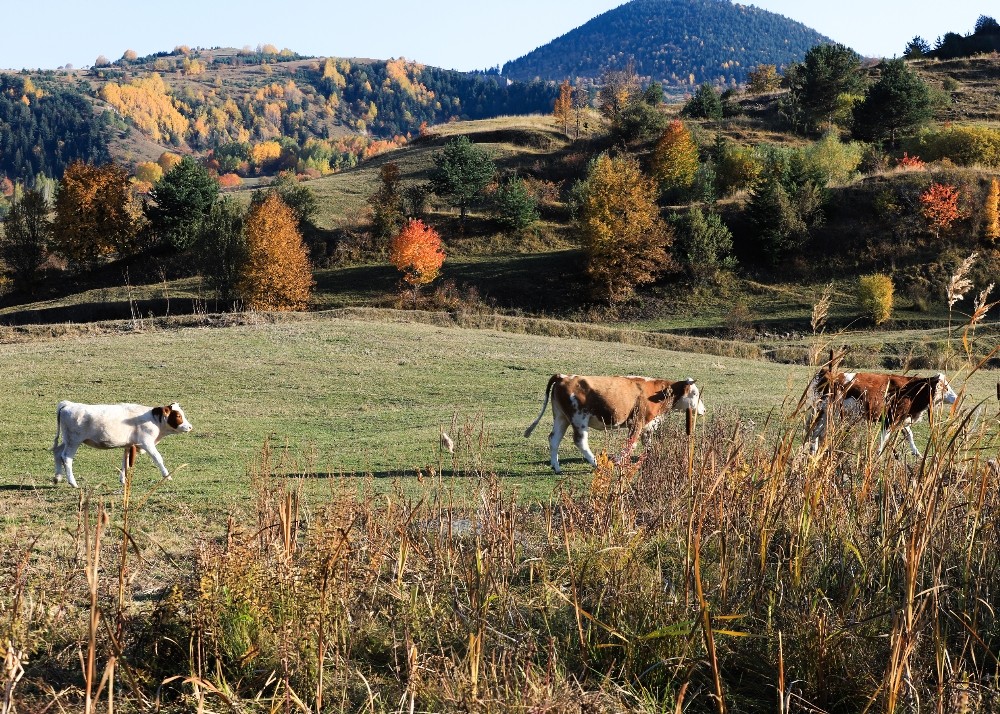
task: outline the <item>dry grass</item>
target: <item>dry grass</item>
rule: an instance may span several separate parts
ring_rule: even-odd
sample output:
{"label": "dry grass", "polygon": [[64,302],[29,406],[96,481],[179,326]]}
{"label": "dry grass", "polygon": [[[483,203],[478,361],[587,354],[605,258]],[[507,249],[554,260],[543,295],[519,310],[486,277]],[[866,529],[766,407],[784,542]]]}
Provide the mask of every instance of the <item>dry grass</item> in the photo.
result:
{"label": "dry grass", "polygon": [[[440,477],[441,464],[422,473],[418,490],[383,494],[334,482],[322,500],[306,500],[300,477],[276,478],[274,473],[308,473],[308,454],[298,462],[266,445],[247,466],[255,497],[249,507],[231,513],[223,538],[201,540],[150,599],[131,591],[117,617],[119,584],[140,576],[160,555],[125,559],[127,541],[108,534],[140,532],[147,517],[141,504],[123,513],[81,500],[79,527],[43,553],[28,539],[14,547],[0,586],[0,634],[26,670],[7,698],[26,711],[55,703],[72,710],[101,694],[122,709],[269,711],[776,711],[859,712],[912,710],[917,702],[940,711],[988,711],[1000,701],[995,679],[997,555],[993,546],[1000,517],[999,472],[984,456],[997,446],[996,422],[961,407],[935,421],[926,460],[875,456],[873,434],[843,428],[833,432],[820,458],[810,459],[797,446],[798,426],[753,425],[733,414],[718,417],[687,439],[679,426],[669,429],[644,458],[620,468],[602,458],[587,488],[561,487],[546,502],[523,502],[505,491],[494,473],[482,467],[481,443],[462,437],[453,456],[472,477],[460,483]],[[96,681],[117,666],[120,678]],[[88,665],[74,673],[79,654]]]}

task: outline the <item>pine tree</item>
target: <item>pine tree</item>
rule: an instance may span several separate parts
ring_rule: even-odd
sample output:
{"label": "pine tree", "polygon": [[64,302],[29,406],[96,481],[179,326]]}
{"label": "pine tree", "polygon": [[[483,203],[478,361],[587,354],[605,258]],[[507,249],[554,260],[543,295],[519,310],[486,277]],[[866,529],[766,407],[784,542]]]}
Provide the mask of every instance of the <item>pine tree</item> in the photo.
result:
{"label": "pine tree", "polygon": [[880,77],[868,90],[864,98],[853,110],[855,136],[866,141],[880,141],[886,139],[894,143],[900,133],[912,131],[928,120],[932,114],[930,92],[925,82],[913,71],[907,67],[903,59],[884,60],[880,65]]}
{"label": "pine tree", "polygon": [[276,193],[269,192],[264,200],[251,208],[246,219],[245,229],[247,257],[237,285],[237,292],[248,309],[289,311],[306,309],[314,282],[306,248],[297,227],[297,216]]}
{"label": "pine tree", "polygon": [[581,187],[580,226],[587,259],[587,272],[593,284],[595,294],[598,298],[612,302],[620,302],[630,297],[637,286],[652,282],[673,265],[668,251],[672,241],[671,230],[660,217],[657,201],[657,188],[655,180],[643,174],[636,159],[629,156],[612,157],[603,153],[592,162],[587,179]]}
{"label": "pine tree", "polygon": [[3,233],[0,242],[0,255],[11,274],[15,287],[31,292],[33,287],[46,251],[50,233],[49,207],[41,191],[29,189],[23,192],[19,199],[13,202],[3,220]]}
{"label": "pine tree", "polygon": [[387,239],[396,234],[404,226],[405,216],[403,195],[399,165],[394,162],[387,162],[380,167],[378,189],[369,197],[368,202],[372,210],[371,230],[374,237],[381,240]]}
{"label": "pine tree", "polygon": [[994,176],[991,181],[985,204],[984,211],[985,225],[984,232],[986,237],[990,240],[994,242],[1000,237],[1000,185]]}

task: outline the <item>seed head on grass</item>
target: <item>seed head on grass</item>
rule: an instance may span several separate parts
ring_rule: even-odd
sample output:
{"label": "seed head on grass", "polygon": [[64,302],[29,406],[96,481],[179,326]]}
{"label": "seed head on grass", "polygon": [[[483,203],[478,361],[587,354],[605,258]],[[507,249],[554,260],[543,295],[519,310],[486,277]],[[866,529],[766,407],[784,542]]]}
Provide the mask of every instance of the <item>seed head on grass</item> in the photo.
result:
{"label": "seed head on grass", "polygon": [[978,254],[973,251],[961,264],[950,278],[946,291],[948,301],[949,309],[953,308],[954,304],[963,298],[966,292],[973,287],[973,282],[967,276]]}

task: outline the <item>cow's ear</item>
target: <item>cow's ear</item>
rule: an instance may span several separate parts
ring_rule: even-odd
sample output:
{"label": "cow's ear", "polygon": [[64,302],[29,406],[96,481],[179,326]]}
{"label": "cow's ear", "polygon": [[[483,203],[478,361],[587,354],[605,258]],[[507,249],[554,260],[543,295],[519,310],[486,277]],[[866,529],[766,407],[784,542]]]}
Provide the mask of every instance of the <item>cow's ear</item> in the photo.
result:
{"label": "cow's ear", "polygon": [[672,389],[668,386],[657,392],[652,395],[649,399],[650,402],[655,403],[660,403],[666,401],[672,394]]}

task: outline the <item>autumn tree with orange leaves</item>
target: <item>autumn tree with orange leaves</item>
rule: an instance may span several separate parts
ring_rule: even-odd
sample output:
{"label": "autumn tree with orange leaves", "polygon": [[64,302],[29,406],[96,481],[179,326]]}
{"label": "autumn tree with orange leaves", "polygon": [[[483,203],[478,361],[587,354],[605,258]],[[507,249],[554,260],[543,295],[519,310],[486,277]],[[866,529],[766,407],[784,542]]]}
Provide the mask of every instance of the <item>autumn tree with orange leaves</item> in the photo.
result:
{"label": "autumn tree with orange leaves", "polygon": [[308,305],[314,283],[307,250],[298,229],[298,220],[292,209],[275,192],[269,192],[262,201],[251,206],[245,222],[246,256],[237,285],[237,292],[248,309],[282,311],[304,310]]}
{"label": "autumn tree with orange leaves", "polygon": [[140,204],[132,189],[128,172],[121,166],[113,163],[97,166],[76,160],[67,167],[60,182],[55,202],[55,220],[53,226],[53,246],[55,251],[76,265],[89,265],[101,259],[130,255],[138,249],[138,239],[144,222]]}
{"label": "autumn tree with orange leaves", "polygon": [[433,228],[426,225],[419,219],[410,219],[402,230],[393,238],[390,248],[390,261],[402,274],[402,280],[413,288],[413,296],[415,304],[419,288],[431,282],[437,277],[446,257],[439,234]]}
{"label": "autumn tree with orange leaves", "polygon": [[959,194],[955,187],[947,184],[932,183],[930,187],[920,195],[921,212],[935,236],[939,238],[942,231],[947,231],[960,214],[958,206]]}
{"label": "autumn tree with orange leaves", "polygon": [[553,114],[561,127],[564,133],[567,133],[573,110],[574,103],[573,98],[574,91],[568,80],[564,80],[559,86],[559,94],[554,103]]}

